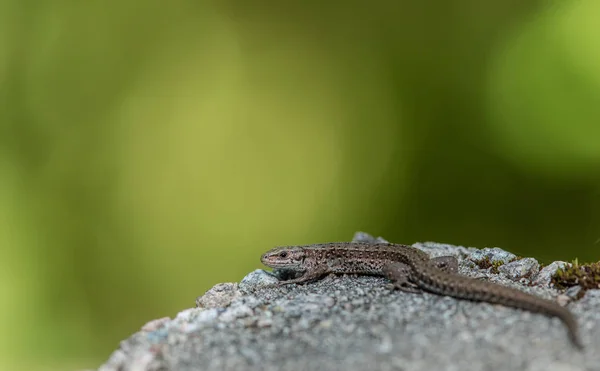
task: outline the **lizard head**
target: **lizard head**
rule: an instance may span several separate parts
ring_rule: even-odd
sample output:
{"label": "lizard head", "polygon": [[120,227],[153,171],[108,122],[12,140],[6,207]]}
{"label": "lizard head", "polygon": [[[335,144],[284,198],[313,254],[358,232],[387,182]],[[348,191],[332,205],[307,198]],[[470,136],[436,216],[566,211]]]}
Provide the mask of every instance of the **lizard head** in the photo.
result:
{"label": "lizard head", "polygon": [[265,265],[272,268],[283,268],[290,269],[301,268],[306,254],[303,248],[294,246],[287,246],[285,247],[278,247],[270,250],[261,256],[261,262]]}

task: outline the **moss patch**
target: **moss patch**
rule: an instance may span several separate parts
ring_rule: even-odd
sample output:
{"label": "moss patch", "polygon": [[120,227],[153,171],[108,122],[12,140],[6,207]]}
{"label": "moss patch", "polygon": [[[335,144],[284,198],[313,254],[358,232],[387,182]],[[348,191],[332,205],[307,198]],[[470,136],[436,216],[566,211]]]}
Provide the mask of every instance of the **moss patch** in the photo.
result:
{"label": "moss patch", "polygon": [[[486,256],[486,257],[478,261],[474,261],[478,266],[479,268],[483,269],[487,269],[491,268],[490,272],[495,274],[499,274],[498,268],[503,265],[504,265],[504,261],[498,261],[492,262],[489,257]],[[510,262],[518,260],[517,258],[516,258],[509,261]]]}
{"label": "moss patch", "polygon": [[585,264],[579,264],[576,259],[572,264],[572,265],[558,270],[552,277],[552,282],[558,289],[565,289],[573,286],[580,285],[584,292],[589,289],[600,289],[600,262]]}

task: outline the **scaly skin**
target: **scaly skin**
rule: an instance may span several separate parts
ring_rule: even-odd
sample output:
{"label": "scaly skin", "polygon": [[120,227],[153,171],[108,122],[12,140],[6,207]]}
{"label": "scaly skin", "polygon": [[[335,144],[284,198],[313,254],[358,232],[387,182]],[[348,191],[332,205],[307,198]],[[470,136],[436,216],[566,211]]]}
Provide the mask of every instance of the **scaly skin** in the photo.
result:
{"label": "scaly skin", "polygon": [[406,245],[383,243],[363,243],[343,242],[295,246],[277,247],[262,255],[261,260],[266,266],[296,272],[300,277],[280,282],[279,284],[304,283],[316,280],[330,273],[345,274],[358,274],[384,276],[394,282],[394,287],[409,292],[417,292],[421,289],[433,293],[457,298],[503,305],[559,318],[565,324],[572,342],[577,348],[582,349],[583,345],[579,338],[577,322],[569,311],[556,303],[512,288],[463,276],[457,274],[457,260],[452,257],[430,258],[425,252]]}

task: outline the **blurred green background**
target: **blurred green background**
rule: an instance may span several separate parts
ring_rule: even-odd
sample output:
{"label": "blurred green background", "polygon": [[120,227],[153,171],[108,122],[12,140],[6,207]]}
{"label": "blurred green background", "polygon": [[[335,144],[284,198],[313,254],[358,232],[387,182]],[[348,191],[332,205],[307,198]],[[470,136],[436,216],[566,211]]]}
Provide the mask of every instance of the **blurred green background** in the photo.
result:
{"label": "blurred green background", "polygon": [[600,254],[600,2],[593,0],[549,1],[432,1],[326,2],[138,0],[39,1],[0,0],[0,332],[0,369],[54,370],[98,367],[125,338],[148,321],[194,306],[194,299],[216,283],[236,281],[260,266],[259,254],[276,245],[348,240],[361,229],[396,242],[434,241],[480,247],[495,246],[542,260],[599,260]]}

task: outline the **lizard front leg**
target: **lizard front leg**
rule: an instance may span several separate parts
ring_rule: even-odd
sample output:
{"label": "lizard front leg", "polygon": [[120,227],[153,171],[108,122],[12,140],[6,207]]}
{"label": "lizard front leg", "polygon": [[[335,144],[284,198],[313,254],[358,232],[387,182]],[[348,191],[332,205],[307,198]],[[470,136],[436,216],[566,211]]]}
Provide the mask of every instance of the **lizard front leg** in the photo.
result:
{"label": "lizard front leg", "polygon": [[448,273],[452,273],[456,274],[458,271],[458,260],[453,256],[439,256],[441,257],[430,258],[429,262],[441,270]]}
{"label": "lizard front leg", "polygon": [[397,262],[394,262],[383,265],[382,270],[384,276],[392,281],[394,287],[402,291],[410,293],[422,293],[422,290],[420,288],[410,281],[410,276],[412,273],[412,268],[404,263]]}
{"label": "lizard front leg", "polygon": [[281,286],[284,285],[298,283],[307,283],[318,279],[328,273],[327,269],[323,268],[317,268],[317,269],[305,271],[303,275],[297,278],[287,280],[278,282],[277,285]]}

